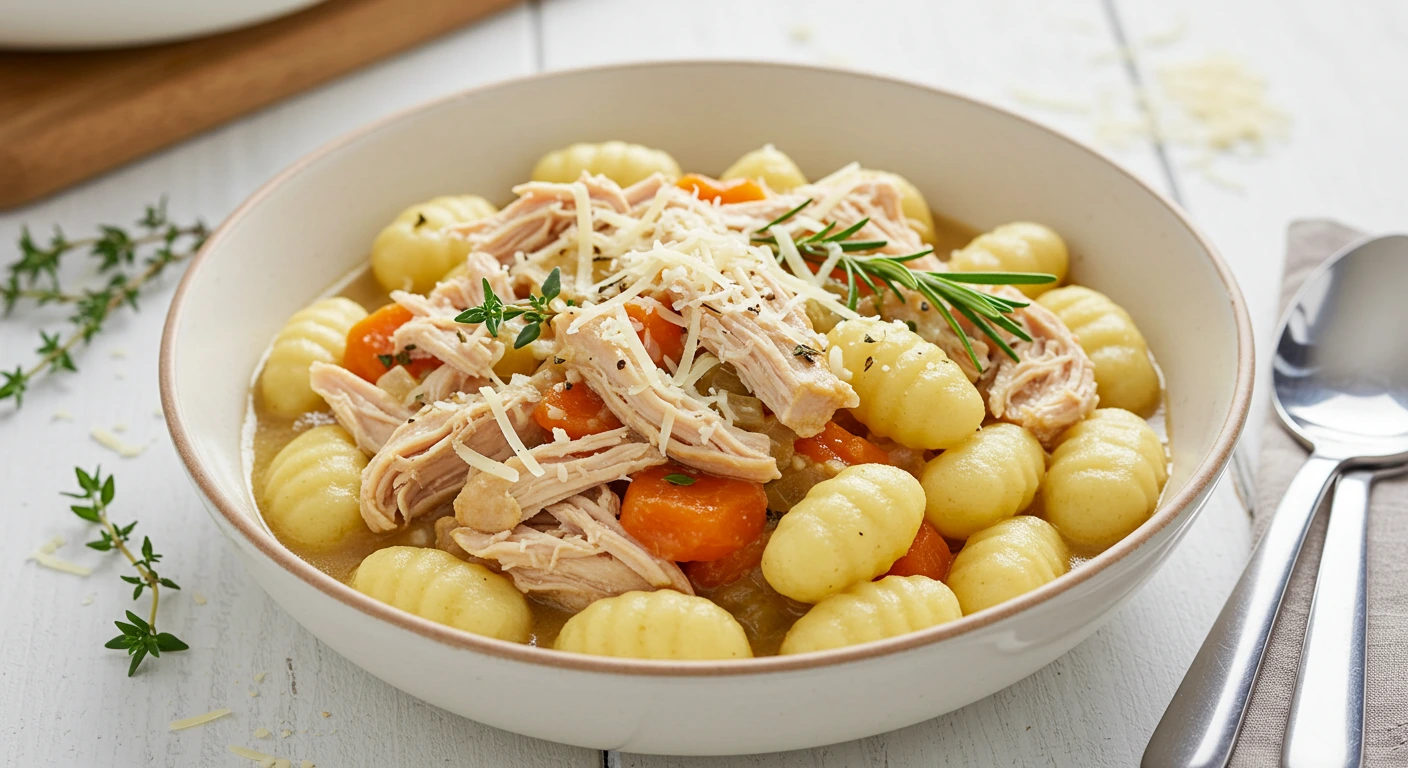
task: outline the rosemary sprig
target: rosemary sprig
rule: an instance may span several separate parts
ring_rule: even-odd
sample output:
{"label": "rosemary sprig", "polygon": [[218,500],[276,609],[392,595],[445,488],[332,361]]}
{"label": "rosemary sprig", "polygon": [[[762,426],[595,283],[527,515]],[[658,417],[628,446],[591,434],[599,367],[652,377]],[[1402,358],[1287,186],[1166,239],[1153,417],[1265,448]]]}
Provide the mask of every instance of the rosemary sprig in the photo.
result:
{"label": "rosemary sprig", "polygon": [[[953,316],[956,311],[1015,361],[1018,355],[996,329],[1001,329],[1024,341],[1032,340],[1025,330],[1008,316],[1030,302],[1014,300],[969,288],[966,284],[1010,285],[1051,283],[1058,279],[1053,275],[1042,273],[980,272],[967,273],[912,270],[905,263],[932,254],[932,247],[903,256],[853,255],[861,251],[872,251],[888,245],[886,240],[854,240],[850,239],[870,222],[868,217],[834,234],[835,222],[826,223],[821,230],[795,240],[794,245],[805,262],[823,267],[829,263],[845,272],[846,306],[854,311],[859,303],[860,285],[864,285],[879,299],[882,285],[903,302],[901,288],[919,293],[938,311],[961,341],[975,368],[982,373],[983,367],[972,347],[968,336]],[[768,229],[791,219],[814,201],[809,198],[802,203],[757,230],[751,242],[772,246],[780,262],[783,258],[776,236],[762,235]]]}
{"label": "rosemary sprig", "polygon": [[497,337],[500,326],[507,321],[522,316],[526,324],[515,339],[514,348],[519,349],[540,337],[542,324],[550,320],[555,313],[548,305],[560,294],[561,282],[560,269],[554,268],[542,284],[540,295],[531,295],[526,299],[527,305],[516,303],[506,304],[493,291],[487,279],[483,280],[484,301],[480,305],[466,309],[455,318],[456,322],[466,324],[484,324],[491,336]]}
{"label": "rosemary sprig", "polygon": [[[12,398],[19,407],[28,388],[41,372],[77,371],[72,354],[79,343],[90,343],[114,311],[126,304],[136,310],[141,288],[171,266],[192,256],[203,243],[209,231],[201,221],[183,227],[169,221],[164,198],[155,205],[147,206],[143,215],[137,222],[138,234],[113,225],[100,225],[98,236],[70,240],[57,226],[47,245],[40,245],[25,227],[19,240],[20,258],[8,266],[5,278],[0,285],[0,299],[6,316],[23,300],[32,300],[36,305],[59,304],[73,307],[69,319],[72,329],[66,336],[41,331],[34,364],[0,371],[0,401]],[[60,284],[58,271],[64,255],[85,248],[98,260],[97,272],[105,278],[101,287],[66,292]],[[131,273],[126,269],[137,266],[140,260],[141,269]],[[142,251],[150,247],[149,255],[139,258]]]}
{"label": "rosemary sprig", "polygon": [[121,553],[137,571],[137,576],[122,575],[122,581],[135,585],[132,600],[138,600],[146,589],[151,591],[150,617],[144,619],[129,610],[125,611],[126,621],[114,622],[121,633],[105,644],[108,649],[125,649],[131,658],[128,675],[133,676],[146,656],[159,657],[161,652],[187,651],[188,646],[174,635],[156,630],[160,588],[181,589],[175,582],[158,574],[154,566],[163,556],[154,551],[150,538],[143,536],[139,559],[128,546],[132,532],[137,525],[135,521],[125,526],[115,525],[108,516],[108,508],[115,496],[115,478],[111,475],[103,476],[99,467],[91,475],[81,468],[74,468],[80,492],[65,492],[61,494],[88,503],[71,505],[71,510],[83,520],[100,525],[100,538],[87,543],[87,547],[104,552],[115,550]]}

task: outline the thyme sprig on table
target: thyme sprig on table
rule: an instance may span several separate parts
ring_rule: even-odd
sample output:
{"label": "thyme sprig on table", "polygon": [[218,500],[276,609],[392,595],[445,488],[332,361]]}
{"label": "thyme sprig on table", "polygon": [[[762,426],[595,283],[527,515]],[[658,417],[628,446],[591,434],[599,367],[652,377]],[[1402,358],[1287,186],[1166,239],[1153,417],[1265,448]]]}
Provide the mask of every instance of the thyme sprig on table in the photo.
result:
{"label": "thyme sprig on table", "polygon": [[[903,303],[901,288],[919,293],[938,311],[961,341],[973,365],[980,373],[983,368],[965,333],[954,316],[955,311],[996,344],[1011,359],[1018,360],[1017,354],[996,329],[1001,329],[1024,341],[1032,340],[1025,330],[1007,315],[1030,303],[974,290],[965,284],[1008,285],[1054,283],[1056,276],[1043,273],[981,272],[941,272],[910,269],[905,263],[934,253],[931,247],[912,254],[897,256],[861,255],[856,252],[877,250],[887,245],[887,240],[850,240],[870,222],[868,216],[836,233],[836,222],[826,223],[821,230],[795,240],[794,245],[805,262],[822,267],[829,263],[845,272],[846,306],[853,311],[858,307],[861,283],[879,299],[883,284]],[[783,262],[781,247],[775,235],[763,235],[768,230],[791,219],[814,201],[808,199],[757,230],[751,242],[770,246]]]}
{"label": "thyme sprig on table", "polygon": [[[147,206],[134,231],[113,225],[101,225],[97,236],[70,240],[57,225],[46,245],[36,240],[27,227],[22,229],[19,241],[20,258],[10,264],[0,290],[0,302],[7,317],[23,301],[32,301],[37,306],[55,304],[73,307],[68,320],[72,327],[67,335],[40,331],[40,343],[34,352],[38,359],[27,367],[20,365],[11,370],[0,370],[0,401],[13,398],[18,408],[34,379],[44,372],[78,371],[72,354],[80,343],[88,344],[100,332],[113,312],[126,304],[136,310],[141,289],[172,265],[188,259],[200,248],[209,232],[201,221],[185,226],[170,222],[164,198],[156,204]],[[96,272],[102,280],[100,287],[66,291],[60,283],[59,269],[66,254],[85,249],[98,260]]]}
{"label": "thyme sprig on table", "polygon": [[540,337],[542,324],[549,321],[556,312],[548,305],[560,295],[561,279],[560,269],[555,267],[543,282],[540,295],[531,295],[526,299],[527,305],[516,303],[506,304],[495,294],[486,277],[482,283],[485,299],[480,305],[466,309],[455,318],[456,322],[466,324],[484,324],[490,335],[496,337],[502,324],[516,317],[524,317],[525,325],[516,338],[513,349],[520,349]]}
{"label": "thyme sprig on table", "polygon": [[104,644],[109,649],[126,650],[131,658],[127,676],[133,676],[146,656],[159,657],[161,653],[187,650],[188,646],[174,635],[157,630],[157,616],[161,586],[178,591],[180,586],[170,579],[159,575],[154,566],[163,556],[155,552],[150,537],[143,536],[138,558],[128,546],[137,521],[124,526],[117,525],[109,518],[108,509],[115,496],[115,478],[110,474],[104,477],[99,466],[91,475],[81,468],[75,468],[79,491],[61,494],[85,502],[71,505],[70,509],[81,519],[101,526],[98,539],[87,543],[88,547],[101,552],[118,551],[125,557],[136,571],[138,576],[122,575],[120,579],[134,586],[132,599],[137,601],[146,590],[151,592],[150,614],[146,620],[129,610],[125,611],[126,621],[114,622],[121,633]]}

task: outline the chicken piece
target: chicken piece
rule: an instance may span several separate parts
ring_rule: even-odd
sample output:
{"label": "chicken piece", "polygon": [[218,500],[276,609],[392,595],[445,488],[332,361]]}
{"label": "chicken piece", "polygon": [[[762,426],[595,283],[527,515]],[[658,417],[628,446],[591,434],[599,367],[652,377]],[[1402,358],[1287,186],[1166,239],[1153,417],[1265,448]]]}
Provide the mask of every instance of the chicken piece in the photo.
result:
{"label": "chicken piece", "polygon": [[[939,311],[930,305],[929,301],[918,292],[906,292],[904,302],[887,290],[883,295],[880,311],[881,318],[889,321],[898,320],[912,325],[916,333],[926,340],[940,347],[951,360],[958,364],[970,382],[977,382],[982,373],[973,363],[962,341]],[[963,330],[984,371],[990,367],[992,351],[986,340],[966,319],[956,312],[952,312],[955,320]]]}
{"label": "chicken piece", "polygon": [[575,495],[546,509],[557,525],[520,524],[512,530],[491,534],[460,526],[448,533],[454,545],[472,557],[483,559],[510,577],[521,591],[570,611],[579,611],[596,600],[635,590],[671,588],[693,595],[691,585],[676,564],[651,555],[618,524],[619,499],[604,485],[594,494]]}
{"label": "chicken piece", "polygon": [[339,424],[351,435],[360,449],[369,455],[377,453],[393,432],[410,418],[413,411],[406,407],[391,394],[340,366],[315,361],[310,368],[310,387],[327,402]]}
{"label": "chicken piece", "polygon": [[456,517],[462,525],[485,533],[500,533],[528,520],[549,505],[602,484],[624,478],[643,469],[665,463],[666,458],[648,444],[631,441],[630,429],[622,428],[586,436],[579,439],[546,443],[527,451],[545,472],[536,476],[527,470],[521,458],[513,455],[502,462],[519,475],[516,481],[472,468],[454,503]]}
{"label": "chicken piece", "polygon": [[466,273],[441,282],[426,296],[400,291],[393,291],[390,298],[412,313],[413,317],[394,331],[393,339],[394,349],[412,349],[416,355],[430,355],[470,378],[488,377],[496,359],[502,355],[503,344],[491,337],[484,325],[467,325],[456,322],[455,318],[465,309],[482,304],[485,298],[483,287],[485,279],[505,303],[515,300],[506,271],[487,254],[471,253],[467,258],[468,269]]}
{"label": "chicken piece", "polygon": [[582,314],[578,309],[558,314],[552,323],[563,346],[559,356],[565,359],[570,370],[577,371],[621,421],[677,461],[710,474],[762,482],[781,477],[775,462],[770,455],[768,437],[729,426],[719,415],[667,380],[665,374],[652,365],[647,369],[630,345],[639,343],[625,310],[619,309],[593,318],[573,329],[573,322]]}
{"label": "chicken piece", "polygon": [[622,190],[622,194],[634,214],[636,208],[653,201],[661,189],[670,183],[663,174],[656,173]]}
{"label": "chicken piece", "polygon": [[429,373],[419,385],[410,391],[403,405],[418,408],[424,404],[451,399],[454,394],[477,392],[480,387],[490,384],[491,380],[487,378],[468,375],[451,366],[440,366]]}
{"label": "chicken piece", "polygon": [[[429,404],[393,432],[363,472],[360,495],[361,515],[373,532],[390,531],[409,520],[434,511],[451,502],[464,485],[470,469],[455,451],[458,444],[497,461],[508,458],[513,453],[483,396],[458,393],[449,400]],[[545,437],[530,415],[551,380],[545,378],[517,378],[499,393],[513,428],[529,442],[537,442]]]}
{"label": "chicken piece", "polygon": [[[1068,328],[1051,312],[1039,304],[1033,302],[1013,312],[1013,318],[1025,328],[1032,341],[1009,340],[1020,361],[1014,361],[1004,354],[995,354],[996,363],[984,378],[989,409],[995,418],[1025,427],[1049,450],[1060,433],[1095,410],[1098,400],[1093,364]],[[1018,291],[1005,286],[994,292],[1013,300],[1030,301]]]}
{"label": "chicken piece", "polygon": [[[572,184],[529,182],[513,188],[519,198],[495,215],[452,228],[469,239],[474,251],[489,255],[505,266],[513,263],[516,253],[533,254],[558,241],[570,229],[574,229],[577,221],[576,202]],[[594,176],[584,173],[579,182],[585,186],[591,205],[622,214],[629,211],[631,204],[618,185],[603,176]],[[648,178],[635,186],[653,183]]]}
{"label": "chicken piece", "polygon": [[670,286],[676,311],[687,312],[696,304],[700,313],[700,343],[722,362],[732,364],[748,389],[776,414],[779,420],[803,438],[820,433],[837,409],[855,407],[859,401],[852,387],[838,378],[819,351],[826,347],[826,338],[814,331],[803,304],[763,270],[740,276],[739,284],[753,289],[745,300],[726,303],[698,294],[693,282],[679,279]]}

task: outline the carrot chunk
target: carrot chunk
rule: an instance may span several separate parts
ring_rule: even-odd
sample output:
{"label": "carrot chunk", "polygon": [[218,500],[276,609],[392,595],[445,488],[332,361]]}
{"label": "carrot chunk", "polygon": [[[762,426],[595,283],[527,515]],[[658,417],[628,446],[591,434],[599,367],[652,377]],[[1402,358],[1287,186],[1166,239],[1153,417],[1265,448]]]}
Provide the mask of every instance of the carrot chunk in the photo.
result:
{"label": "carrot chunk", "polygon": [[683,353],[684,339],[684,329],[671,322],[658,311],[658,303],[652,300],[634,300],[626,303],[625,310],[628,316],[642,327],[636,332],[650,357],[657,366],[661,366],[666,358],[678,363]]}
{"label": "carrot chunk", "polygon": [[708,202],[719,201],[722,205],[766,199],[766,192],[753,179],[735,179],[723,181],[699,174],[687,174],[676,181],[676,186],[687,191],[695,192],[700,200]]}
{"label": "carrot chunk", "polygon": [[853,434],[832,421],[827,423],[822,432],[812,437],[797,439],[794,444],[794,450],[820,463],[836,459],[850,466],[869,463],[892,464],[890,457],[885,451],[869,441]]}
{"label": "carrot chunk", "polygon": [[602,399],[584,383],[574,384],[563,382],[555,385],[548,391],[532,412],[532,418],[540,427],[550,432],[555,428],[561,428],[572,440],[618,428],[623,425],[607,407]]}
{"label": "carrot chunk", "polygon": [[762,484],[708,475],[673,463],[647,469],[633,476],[624,497],[620,522],[627,531],[657,556],[674,561],[709,561],[723,558],[749,545],[764,529],[767,518],[767,499]]}
{"label": "carrot chunk", "polygon": [[940,581],[945,580],[948,576],[952,560],[952,555],[947,543],[930,522],[924,521],[921,525],[911,546],[905,555],[893,563],[886,575],[908,576],[921,575]]}
{"label": "carrot chunk", "polygon": [[711,589],[731,583],[749,574],[753,569],[761,564],[763,553],[770,535],[769,531],[765,531],[754,540],[740,549],[720,559],[709,561],[686,562],[682,568],[694,586],[703,589]]}
{"label": "carrot chunk", "polygon": [[439,360],[432,357],[414,357],[410,355],[411,350],[396,350],[392,337],[395,331],[413,317],[411,312],[398,304],[390,303],[369,314],[349,329],[342,366],[369,382],[375,382],[390,369],[402,364],[410,374],[418,378],[442,364]]}

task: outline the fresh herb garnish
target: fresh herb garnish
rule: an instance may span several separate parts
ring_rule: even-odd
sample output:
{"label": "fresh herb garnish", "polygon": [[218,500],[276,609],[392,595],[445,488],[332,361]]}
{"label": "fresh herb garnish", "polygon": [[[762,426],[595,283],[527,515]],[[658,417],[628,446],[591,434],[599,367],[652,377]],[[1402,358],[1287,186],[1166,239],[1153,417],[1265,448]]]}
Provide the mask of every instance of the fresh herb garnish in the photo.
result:
{"label": "fresh herb garnish", "polygon": [[556,313],[548,306],[560,293],[561,282],[560,269],[555,267],[541,285],[541,295],[531,295],[526,299],[527,305],[517,303],[505,304],[494,292],[487,279],[483,280],[484,301],[480,305],[467,309],[455,318],[456,322],[467,324],[484,324],[491,336],[497,337],[500,325],[514,318],[522,316],[526,323],[514,342],[514,349],[522,348],[537,339],[541,333],[541,326]]}
{"label": "fresh herb garnish", "polygon": [[793,352],[794,356],[799,357],[803,357],[806,361],[810,363],[815,361],[815,357],[821,353],[817,350],[807,345],[796,345]]}
{"label": "fresh herb garnish", "polygon": [[684,474],[676,473],[664,475],[664,480],[676,486],[691,486],[696,483],[696,478]]}
{"label": "fresh herb garnish", "polygon": [[[99,333],[111,313],[125,304],[136,309],[141,289],[171,265],[187,259],[201,247],[208,233],[203,222],[181,227],[168,221],[165,199],[147,207],[135,233],[113,225],[100,225],[98,236],[69,240],[57,226],[47,245],[38,244],[27,227],[22,229],[19,241],[20,259],[10,264],[4,282],[0,284],[0,299],[6,316],[23,300],[33,301],[38,307],[47,304],[72,305],[69,321],[73,327],[68,335],[40,331],[40,345],[34,350],[39,359],[29,367],[18,366],[12,371],[0,371],[0,400],[13,398],[18,408],[32,382],[41,372],[77,371],[72,353],[80,342],[87,344]],[[104,281],[101,288],[88,288],[77,291],[62,289],[58,273],[64,254],[86,248],[98,261],[97,271]],[[149,246],[154,247],[146,257],[139,259],[139,253]],[[135,267],[140,260],[142,269],[128,272],[126,268]]]}
{"label": "fresh herb garnish", "polygon": [[121,575],[123,581],[134,585],[132,600],[138,600],[144,591],[151,590],[150,618],[144,620],[129,610],[125,612],[126,621],[114,622],[122,633],[104,644],[108,649],[125,649],[131,658],[128,675],[133,676],[146,656],[159,657],[161,652],[187,651],[188,646],[172,634],[158,631],[156,626],[160,586],[176,590],[181,589],[175,582],[158,574],[154,566],[163,556],[155,552],[149,537],[143,537],[139,559],[127,546],[136,522],[123,526],[115,525],[108,516],[108,509],[115,496],[115,478],[111,475],[103,477],[100,467],[90,474],[80,468],[75,468],[79,492],[63,492],[63,495],[90,503],[70,505],[71,510],[83,520],[100,525],[100,538],[87,543],[88,547],[101,552],[116,550],[126,558],[137,572],[137,576]]}
{"label": "fresh herb garnish", "polygon": [[[845,273],[846,306],[854,312],[859,302],[859,285],[863,284],[878,298],[882,292],[881,283],[903,302],[902,288],[920,293],[942,316],[961,341],[972,363],[979,372],[984,370],[965,333],[952,314],[957,311],[1012,359],[1019,357],[995,329],[1001,329],[1024,341],[1031,341],[1031,336],[1007,315],[1029,303],[974,290],[965,284],[1008,285],[1045,284],[1058,279],[1053,275],[1041,273],[979,272],[964,273],[911,270],[905,263],[934,253],[931,247],[912,254],[900,256],[852,255],[856,252],[873,250],[886,246],[886,240],[849,240],[870,222],[868,217],[834,234],[835,222],[828,223],[819,231],[796,240],[794,244],[805,262],[821,266],[831,263]],[[751,240],[755,243],[769,245],[783,260],[776,236],[762,236],[763,232],[794,217],[814,201],[809,199],[760,228]]]}

